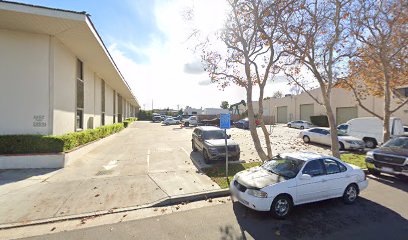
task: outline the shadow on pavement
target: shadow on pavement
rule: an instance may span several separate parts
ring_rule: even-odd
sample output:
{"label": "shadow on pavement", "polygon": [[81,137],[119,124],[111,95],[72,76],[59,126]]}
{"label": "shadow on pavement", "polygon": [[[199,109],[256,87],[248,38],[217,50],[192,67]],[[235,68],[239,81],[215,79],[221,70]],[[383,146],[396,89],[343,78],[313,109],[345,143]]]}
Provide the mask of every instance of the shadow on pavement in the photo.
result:
{"label": "shadow on pavement", "polygon": [[29,178],[36,177],[37,179],[43,177],[43,175],[59,170],[59,169],[18,169],[13,170],[0,170],[0,186],[7,184],[24,180]]}
{"label": "shadow on pavement", "polygon": [[387,185],[391,187],[399,189],[403,191],[408,192],[408,177],[403,178],[399,178],[399,177],[381,174],[380,176],[376,177],[377,176],[367,175],[367,177],[371,180],[376,181],[383,184]]}
{"label": "shadow on pavement", "polygon": [[246,207],[237,202],[234,202],[233,209],[240,227],[240,229],[233,229],[233,227],[227,225],[219,228],[222,235],[222,239],[246,239],[250,236],[255,239],[368,239],[372,240],[377,239],[406,239],[408,232],[408,220],[402,217],[397,213],[383,206],[361,197],[354,205],[345,205],[340,199],[335,199],[303,205],[295,207],[290,216],[285,220],[278,220],[274,219],[266,212],[257,212]]}

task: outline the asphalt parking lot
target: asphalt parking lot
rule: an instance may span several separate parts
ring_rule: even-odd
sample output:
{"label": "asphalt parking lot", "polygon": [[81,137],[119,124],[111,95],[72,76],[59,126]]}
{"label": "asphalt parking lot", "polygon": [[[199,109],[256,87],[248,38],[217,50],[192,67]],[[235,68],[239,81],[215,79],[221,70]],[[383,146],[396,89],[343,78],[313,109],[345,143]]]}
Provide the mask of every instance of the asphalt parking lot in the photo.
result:
{"label": "asphalt parking lot", "polygon": [[[182,128],[178,125],[162,126],[158,123],[142,122],[135,122],[132,126],[113,138],[111,143],[104,144],[85,158],[68,168],[59,170],[55,173],[35,176],[13,182],[0,183],[1,220],[5,223],[13,220],[20,221],[38,217],[46,217],[48,211],[53,217],[55,213],[50,204],[65,214],[75,212],[106,209],[133,205],[147,202],[180,192],[193,192],[206,189],[217,189],[217,185],[201,174],[197,168],[205,167],[201,154],[191,150],[191,134],[194,127]],[[179,206],[172,207],[173,213],[154,211],[156,217],[146,217],[142,219],[114,224],[104,221],[106,225],[49,235],[44,239],[116,239],[120,238],[157,239],[172,237],[171,239],[342,239],[405,239],[408,234],[408,181],[386,175],[379,177],[368,175],[369,187],[361,193],[361,197],[353,206],[345,205],[337,199],[297,206],[287,220],[279,221],[273,219],[267,214],[251,210],[238,203],[225,202],[225,204],[181,211]],[[272,129],[272,141],[275,154],[292,151],[314,151],[329,154],[329,149],[321,146],[304,144],[297,136],[299,130],[279,125]],[[231,128],[227,131],[241,146],[243,161],[257,161],[256,153],[248,130]],[[146,227],[161,223],[156,227],[161,230],[153,233]],[[108,173],[98,175],[106,166],[113,167]],[[154,182],[150,185],[140,181],[145,178]],[[113,157],[119,161],[113,166],[109,165]],[[140,195],[133,191],[132,187],[139,192],[143,190]],[[60,197],[67,192],[67,198]]]}
{"label": "asphalt parking lot", "polygon": [[[155,215],[139,219],[88,228],[79,229],[72,231],[62,231],[58,233],[37,237],[31,239],[204,239],[296,239],[328,239],[332,240],[357,239],[381,240],[386,239],[407,240],[408,230],[408,182],[389,176],[384,176],[380,178],[369,177],[369,186],[361,195],[354,205],[346,205],[339,199],[335,199],[297,206],[288,218],[284,220],[273,219],[268,213],[255,211],[245,207],[241,203],[228,201],[228,199],[207,201],[203,206],[195,208],[189,208],[189,204],[181,206],[172,207],[173,211],[157,210]],[[53,226],[48,226],[49,230]]]}

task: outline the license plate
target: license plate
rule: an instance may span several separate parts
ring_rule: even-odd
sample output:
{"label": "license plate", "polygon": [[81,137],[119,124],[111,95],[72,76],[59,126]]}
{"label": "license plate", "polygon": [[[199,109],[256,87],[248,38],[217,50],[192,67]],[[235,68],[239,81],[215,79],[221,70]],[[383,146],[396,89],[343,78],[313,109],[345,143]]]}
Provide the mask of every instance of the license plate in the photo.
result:
{"label": "license plate", "polygon": [[386,167],[382,167],[381,170],[385,172],[394,172],[392,168]]}

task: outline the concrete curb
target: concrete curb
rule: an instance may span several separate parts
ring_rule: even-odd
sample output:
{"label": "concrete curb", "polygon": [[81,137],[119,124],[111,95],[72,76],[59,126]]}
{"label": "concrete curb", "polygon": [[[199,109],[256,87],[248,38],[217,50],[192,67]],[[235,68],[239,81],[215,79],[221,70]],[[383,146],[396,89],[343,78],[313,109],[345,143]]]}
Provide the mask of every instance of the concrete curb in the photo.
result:
{"label": "concrete curb", "polygon": [[219,189],[221,190],[216,190],[196,193],[164,198],[153,202],[148,204],[130,207],[118,208],[107,210],[93,212],[74,215],[60,217],[56,217],[45,219],[41,219],[37,220],[18,223],[9,223],[0,225],[0,230],[30,226],[73,220],[87,218],[96,217],[105,215],[118,213],[138,210],[148,208],[169,206],[188,202],[192,202],[201,200],[205,200],[211,198],[225,197],[230,195],[229,189]]}

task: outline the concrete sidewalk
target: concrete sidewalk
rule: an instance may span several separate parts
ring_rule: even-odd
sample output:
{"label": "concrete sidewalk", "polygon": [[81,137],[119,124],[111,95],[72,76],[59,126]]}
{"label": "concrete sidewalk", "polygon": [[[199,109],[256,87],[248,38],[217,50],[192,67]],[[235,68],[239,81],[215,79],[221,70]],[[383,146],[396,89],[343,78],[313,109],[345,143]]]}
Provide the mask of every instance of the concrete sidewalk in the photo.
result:
{"label": "concrete sidewalk", "polygon": [[219,186],[197,170],[190,158],[191,148],[191,129],[180,129],[176,126],[163,127],[158,124],[146,122],[136,122],[128,128],[117,134],[66,168],[58,170],[12,170],[0,171],[0,225],[11,224],[28,224],[32,222],[45,219],[66,217],[88,213],[140,206],[163,201],[171,198],[215,190],[219,190]]}

